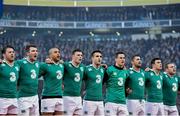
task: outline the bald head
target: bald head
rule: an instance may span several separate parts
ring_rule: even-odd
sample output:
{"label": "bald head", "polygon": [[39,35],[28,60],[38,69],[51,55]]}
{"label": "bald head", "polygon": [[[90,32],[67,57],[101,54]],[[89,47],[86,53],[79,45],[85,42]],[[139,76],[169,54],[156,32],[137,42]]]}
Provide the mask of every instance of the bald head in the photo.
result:
{"label": "bald head", "polygon": [[50,49],[49,50],[49,58],[53,60],[55,62],[59,62],[60,58],[60,52],[58,48],[52,48]]}
{"label": "bald head", "polygon": [[56,48],[50,48],[48,52],[50,56],[53,52],[60,49]]}

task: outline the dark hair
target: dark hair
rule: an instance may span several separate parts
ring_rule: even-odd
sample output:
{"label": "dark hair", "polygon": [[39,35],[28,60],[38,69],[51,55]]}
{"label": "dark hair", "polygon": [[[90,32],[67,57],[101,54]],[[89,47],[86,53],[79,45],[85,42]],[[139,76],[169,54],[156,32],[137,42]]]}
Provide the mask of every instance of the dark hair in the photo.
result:
{"label": "dark hair", "polygon": [[115,54],[115,58],[117,58],[119,54],[124,54],[125,56],[125,53],[120,51],[121,52],[116,52]]}
{"label": "dark hair", "polygon": [[99,50],[94,50],[91,54],[91,56],[92,58],[95,53],[100,53],[101,54],[103,53]]}
{"label": "dark hair", "polygon": [[175,64],[171,62],[169,62],[165,64],[165,69],[167,69],[169,64]]}
{"label": "dark hair", "polygon": [[72,55],[73,55],[77,52],[81,52],[83,54],[82,50],[78,49],[76,49],[72,51]]}
{"label": "dark hair", "polygon": [[138,54],[136,54],[132,56],[131,61],[133,61],[135,57],[140,57],[140,55]]}
{"label": "dark hair", "polygon": [[2,54],[6,54],[5,53],[8,48],[12,48],[14,51],[14,47],[10,45],[5,46],[2,50]]}
{"label": "dark hair", "polygon": [[29,44],[28,46],[27,44],[25,48],[26,52],[30,52],[29,51],[31,47],[37,48],[37,46],[33,44]]}
{"label": "dark hair", "polygon": [[159,58],[153,58],[151,61],[151,67],[154,63],[155,64],[156,59],[157,60],[162,60]]}

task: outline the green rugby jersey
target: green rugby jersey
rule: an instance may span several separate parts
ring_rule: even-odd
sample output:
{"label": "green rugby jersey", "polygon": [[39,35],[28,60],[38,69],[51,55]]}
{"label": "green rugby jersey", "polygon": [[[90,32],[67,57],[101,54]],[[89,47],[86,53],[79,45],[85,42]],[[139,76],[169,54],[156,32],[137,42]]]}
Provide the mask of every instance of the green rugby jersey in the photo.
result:
{"label": "green rugby jersey", "polygon": [[81,64],[77,67],[76,67],[70,62],[65,62],[64,65],[64,76],[63,81],[64,87],[64,91],[63,95],[66,96],[80,96],[81,89],[83,76],[84,76],[84,72],[85,66],[82,64]]}
{"label": "green rugby jersey", "polygon": [[15,61],[14,64],[12,66],[8,64],[4,61],[1,65],[0,63],[0,83],[1,81],[0,88],[0,98],[16,98],[17,96],[17,83],[19,76],[19,66]]}
{"label": "green rugby jersey", "polygon": [[163,102],[165,105],[174,106],[176,105],[176,101],[178,86],[178,84],[180,84],[179,78],[175,75],[171,77],[165,72],[163,74]]}
{"label": "green rugby jersey", "polygon": [[158,103],[163,102],[162,85],[163,87],[163,77],[161,73],[158,75],[153,71],[149,71],[145,73],[145,77],[146,81],[145,84],[146,82],[147,97],[147,101],[150,102],[154,102]]}
{"label": "green rugby jersey", "polygon": [[121,69],[115,66],[110,66],[106,71],[106,72],[108,76],[108,80],[106,82],[106,97],[105,102],[111,102],[121,104],[126,104],[125,89],[125,82],[128,77],[128,75],[127,70]]}
{"label": "green rugby jersey", "polygon": [[37,95],[38,87],[38,77],[39,73],[40,63],[36,61],[32,63],[30,62],[26,59],[21,59],[23,60],[18,60],[17,62],[20,66],[19,81],[18,93],[18,97],[27,97]]}
{"label": "green rugby jersey", "polygon": [[62,93],[62,80],[64,73],[64,67],[63,65],[58,63],[59,64],[49,64],[43,63],[40,68],[40,71],[43,75],[44,80],[44,84],[42,96],[60,96],[64,95]]}
{"label": "green rugby jersey", "polygon": [[84,98],[85,100],[96,101],[103,101],[102,88],[102,83],[104,76],[104,68],[102,67],[96,68],[92,65],[90,65],[86,67],[85,70],[84,76],[85,84],[86,93]]}
{"label": "green rugby jersey", "polygon": [[130,94],[128,94],[127,98],[130,99],[144,99],[145,82],[145,74],[143,70],[141,68],[139,72],[135,70],[132,68],[131,67],[128,71],[128,78],[129,76],[127,84],[128,86],[132,91]]}

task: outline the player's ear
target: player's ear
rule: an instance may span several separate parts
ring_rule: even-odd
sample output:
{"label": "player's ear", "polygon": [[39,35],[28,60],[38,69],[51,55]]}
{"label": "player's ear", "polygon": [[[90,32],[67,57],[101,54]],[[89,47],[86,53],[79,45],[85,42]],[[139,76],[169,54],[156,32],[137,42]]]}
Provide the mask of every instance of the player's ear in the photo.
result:
{"label": "player's ear", "polygon": [[30,55],[29,54],[28,50],[26,53],[26,56]]}
{"label": "player's ear", "polygon": [[91,60],[93,60],[93,56],[91,56]]}
{"label": "player's ear", "polygon": [[5,54],[2,54],[3,58],[5,58]]}
{"label": "player's ear", "polygon": [[117,57],[115,57],[115,63],[117,61]]}
{"label": "player's ear", "polygon": [[133,60],[131,60],[131,64],[133,64]]}

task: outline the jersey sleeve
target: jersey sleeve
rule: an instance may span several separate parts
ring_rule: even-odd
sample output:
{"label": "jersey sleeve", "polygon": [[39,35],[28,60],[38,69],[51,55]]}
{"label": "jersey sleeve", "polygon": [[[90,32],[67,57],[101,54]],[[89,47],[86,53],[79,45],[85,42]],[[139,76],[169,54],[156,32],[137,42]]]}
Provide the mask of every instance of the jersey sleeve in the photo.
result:
{"label": "jersey sleeve", "polygon": [[4,63],[0,64],[0,77],[3,70],[2,65]]}
{"label": "jersey sleeve", "polygon": [[125,83],[125,87],[128,88],[128,84],[130,80],[130,69],[128,70],[126,70],[126,75],[127,77]]}
{"label": "jersey sleeve", "polygon": [[46,71],[46,68],[48,64],[44,63],[45,62],[40,62],[39,64],[40,68],[39,73],[39,77],[43,75],[45,75]]}
{"label": "jersey sleeve", "polygon": [[[19,65],[19,69],[20,71],[18,72],[21,72],[21,69],[23,65],[23,59],[19,60],[16,60],[15,63],[17,63]],[[21,76],[18,77],[21,78]]]}
{"label": "jersey sleeve", "polygon": [[20,66],[21,66],[23,61],[21,60],[16,60],[15,63],[16,63]]}
{"label": "jersey sleeve", "polygon": [[67,70],[67,67],[69,63],[68,62],[64,62],[63,64],[64,68],[64,74]]}
{"label": "jersey sleeve", "polygon": [[166,74],[164,71],[163,73],[161,73],[163,80],[163,84],[165,82]]}
{"label": "jersey sleeve", "polygon": [[84,73],[83,80],[87,80],[87,74],[88,68],[87,65],[84,69]]}
{"label": "jersey sleeve", "polygon": [[149,72],[145,72],[145,81],[148,81],[150,77],[149,78],[149,73],[151,72],[147,71]]}
{"label": "jersey sleeve", "polygon": [[146,71],[145,74],[145,86],[147,86],[149,81],[150,75],[149,77],[150,72],[148,71]]}
{"label": "jersey sleeve", "polygon": [[178,80],[178,85],[180,85],[180,76],[177,76]]}
{"label": "jersey sleeve", "polygon": [[62,67],[62,72],[64,76],[64,63],[61,64],[63,68]]}
{"label": "jersey sleeve", "polygon": [[107,82],[109,80],[110,74],[110,69],[108,68],[106,69],[105,69],[103,81],[103,84]]}
{"label": "jersey sleeve", "polygon": [[129,79],[130,75],[130,69],[128,69],[127,72],[127,76]]}
{"label": "jersey sleeve", "polygon": [[180,76],[177,76],[178,80],[178,91],[180,91]]}

